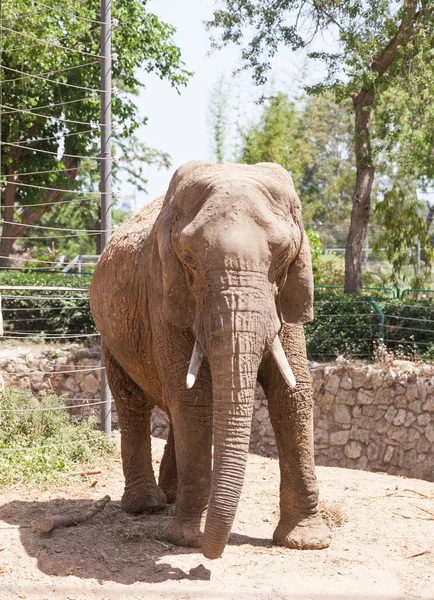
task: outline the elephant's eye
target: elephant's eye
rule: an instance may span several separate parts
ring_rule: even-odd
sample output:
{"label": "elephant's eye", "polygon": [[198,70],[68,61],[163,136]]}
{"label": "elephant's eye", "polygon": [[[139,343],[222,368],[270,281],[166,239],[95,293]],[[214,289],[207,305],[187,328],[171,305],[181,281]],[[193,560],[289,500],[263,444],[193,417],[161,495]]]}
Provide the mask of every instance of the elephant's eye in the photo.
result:
{"label": "elephant's eye", "polygon": [[183,259],[186,264],[190,267],[194,267],[194,266],[196,263],[195,259],[193,257],[189,252],[185,252],[184,254],[183,252]]}
{"label": "elephant's eye", "polygon": [[183,260],[185,269],[185,273],[188,284],[192,287],[194,286],[196,268],[195,270],[196,263],[195,260],[191,254],[187,252],[187,253],[183,254]]}

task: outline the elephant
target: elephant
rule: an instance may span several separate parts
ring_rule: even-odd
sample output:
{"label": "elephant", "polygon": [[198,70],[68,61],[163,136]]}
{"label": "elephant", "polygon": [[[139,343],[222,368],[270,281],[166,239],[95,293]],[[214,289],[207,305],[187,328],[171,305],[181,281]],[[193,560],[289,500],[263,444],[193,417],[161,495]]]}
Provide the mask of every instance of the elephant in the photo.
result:
{"label": "elephant", "polygon": [[[313,319],[313,280],[309,243],[303,227],[300,202],[289,174],[275,163],[227,164],[196,161],[182,165],[173,175],[166,195],[153,201],[115,231],[98,260],[91,284],[90,301],[94,321],[102,336],[107,379],[115,401],[121,432],[121,454],[126,486],[120,503],[125,512],[136,513],[158,510],[176,500],[173,517],[164,535],[170,543],[199,548],[207,559],[220,558],[228,540],[242,489],[248,452],[256,382],[261,384],[267,397],[271,422],[276,436],[280,470],[280,519],[272,537],[275,543],[291,548],[318,549],[328,547],[332,537],[318,509],[318,492],[313,453],[313,392],[306,354],[303,323]],[[170,430],[156,485],[151,459],[150,415],[154,405],[166,411],[170,418]],[[202,532],[201,519],[207,508],[206,521]]]}

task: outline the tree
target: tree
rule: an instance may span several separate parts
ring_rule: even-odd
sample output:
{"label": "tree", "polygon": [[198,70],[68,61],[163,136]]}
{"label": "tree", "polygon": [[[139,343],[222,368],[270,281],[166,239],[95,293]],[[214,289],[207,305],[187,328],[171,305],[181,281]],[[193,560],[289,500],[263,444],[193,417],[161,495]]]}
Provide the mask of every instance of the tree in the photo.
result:
{"label": "tree", "polygon": [[[412,96],[413,102],[422,107],[428,103],[425,80],[432,81],[433,67],[432,54],[434,23],[434,3],[429,0],[402,0],[398,2],[387,0],[349,0],[344,2],[296,0],[220,0],[220,7],[207,27],[221,29],[221,42],[214,40],[215,47],[234,42],[242,46],[242,57],[245,65],[252,68],[256,83],[263,83],[271,66],[270,59],[282,43],[295,50],[309,46],[319,33],[333,33],[339,42],[335,52],[312,52],[310,56],[324,62],[328,73],[322,82],[310,87],[310,91],[319,93],[333,88],[339,101],[351,100],[354,113],[354,131],[356,166],[356,178],[352,200],[351,222],[346,249],[345,288],[347,292],[362,293],[362,250],[365,231],[370,218],[371,194],[375,171],[375,159],[372,146],[371,129],[373,111],[392,87],[397,84],[412,88],[412,83],[425,93],[421,96]],[[418,138],[413,129],[412,146],[418,145]],[[394,116],[399,120],[399,113]]]}
{"label": "tree", "polygon": [[221,75],[211,90],[210,97],[207,122],[210,133],[211,151],[217,163],[223,163],[225,160],[227,136],[228,131],[229,111],[228,101],[229,95],[229,88],[225,77]]}
{"label": "tree", "polygon": [[[43,229],[26,228],[14,244],[13,248],[14,256],[27,259],[24,265],[19,264],[20,267],[50,268],[54,270],[58,267],[54,264],[61,256],[72,257],[79,255],[92,255],[101,253],[101,235],[94,232],[100,229],[100,199],[98,193],[82,198],[83,194],[79,193],[71,195],[66,203],[57,203],[37,222]],[[93,161],[84,160],[82,165],[83,177],[83,187],[88,191],[97,192],[99,185],[99,172],[95,169],[89,168]],[[114,226],[118,225],[130,216],[116,207],[116,197],[113,201],[112,221]],[[66,228],[65,232],[58,232],[57,228]],[[92,233],[83,233],[87,230]]]}
{"label": "tree", "polygon": [[302,117],[295,103],[282,93],[278,93],[266,100],[259,122],[252,124],[245,132],[241,131],[241,145],[239,161],[251,164],[259,162],[276,162],[289,171],[297,187],[299,186],[303,173],[302,161],[306,144],[303,129]]}
{"label": "tree", "polygon": [[[99,160],[86,161],[86,157],[97,157],[99,150],[100,29],[99,22],[99,0],[47,0],[43,3],[30,3],[26,0],[9,0],[1,4],[2,18],[1,78],[2,82],[2,123],[1,132],[2,212],[3,224],[0,242],[0,267],[6,267],[14,241],[27,230],[26,225],[34,225],[58,203],[72,197],[91,198],[87,192],[88,170],[98,167]],[[180,49],[173,44],[174,29],[146,10],[147,0],[117,0],[113,7],[114,24],[113,43],[114,50],[113,79],[118,90],[112,103],[115,126],[115,140],[119,150],[118,170],[124,165],[130,178],[139,186],[144,186],[143,165],[152,162],[168,165],[168,158],[166,154],[139,144],[136,135],[137,130],[146,120],[139,117],[134,95],[145,84],[137,78],[139,69],[166,79],[177,88],[185,84],[189,76],[180,57]]]}
{"label": "tree", "polygon": [[347,221],[351,208],[351,191],[354,168],[353,140],[349,130],[349,112],[344,106],[335,103],[331,94],[327,93],[321,96],[297,96],[293,101],[284,93],[279,93],[265,100],[259,120],[240,132],[240,149],[237,160],[251,164],[266,161],[278,163],[290,172],[303,204],[303,215],[306,226],[314,228],[324,224],[334,225]]}
{"label": "tree", "polygon": [[[385,193],[383,200],[376,205],[375,212],[380,223],[383,227],[383,233],[377,239],[373,249],[378,252],[384,248],[388,260],[392,266],[392,277],[394,284],[398,285],[400,279],[407,279],[403,269],[408,266],[412,266],[412,275],[410,279],[411,286],[417,288],[423,287],[426,277],[430,272],[430,264],[434,257],[434,250],[429,242],[425,214],[425,205],[417,199],[415,186],[403,178],[401,182],[396,184],[393,188]],[[425,273],[422,271],[421,262],[421,246],[424,250]],[[419,244],[419,253],[417,249]]]}

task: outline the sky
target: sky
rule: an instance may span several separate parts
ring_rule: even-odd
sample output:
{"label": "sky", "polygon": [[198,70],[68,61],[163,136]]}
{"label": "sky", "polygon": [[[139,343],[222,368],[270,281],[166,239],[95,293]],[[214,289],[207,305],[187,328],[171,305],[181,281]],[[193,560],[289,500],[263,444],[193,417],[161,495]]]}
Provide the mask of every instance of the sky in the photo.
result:
{"label": "sky", "polygon": [[[169,170],[158,170],[152,167],[146,168],[145,175],[149,181],[147,188],[148,194],[137,192],[137,209],[166,191],[173,172],[182,164],[191,160],[212,160],[209,129],[207,123],[209,101],[212,88],[224,73],[231,80],[232,73],[239,63],[239,48],[232,46],[210,53],[210,35],[205,28],[204,21],[212,17],[214,0],[151,0],[148,5],[148,10],[155,13],[164,21],[176,27],[175,42],[181,49],[183,59],[188,70],[195,72],[186,88],[181,88],[181,95],[174,90],[167,81],[162,81],[155,75],[143,73],[142,79],[147,87],[140,94],[138,103],[141,116],[147,116],[149,120],[146,126],[141,129],[139,135],[142,142],[149,146],[170,153],[172,166]],[[275,58],[272,80],[286,86],[291,86],[291,81],[303,65],[304,57],[301,53],[295,54],[283,49]],[[242,76],[237,76],[235,83],[243,88],[243,97],[252,98],[258,95],[258,90],[251,81],[248,73]],[[132,186],[124,185],[120,191],[123,195],[133,192]],[[257,109],[253,102],[245,109],[251,116]]]}
{"label": "sky", "polygon": [[138,193],[137,198],[139,206],[166,192],[171,176],[176,168],[187,161],[199,159],[207,160],[211,158],[208,130],[206,125],[208,102],[211,88],[221,74],[226,71],[230,71],[237,62],[238,51],[235,47],[206,56],[210,49],[209,35],[206,31],[203,21],[212,16],[213,3],[205,0],[188,0],[181,2],[177,0],[153,0],[148,5],[148,10],[154,12],[164,21],[176,27],[175,42],[181,49],[183,59],[188,70],[195,72],[186,88],[181,88],[180,94],[165,81],[152,74],[142,74],[146,89],[141,92],[138,104],[141,116],[147,116],[149,120],[146,126],[141,129],[140,138],[146,145],[170,153],[173,168],[158,170],[152,167],[147,168],[145,174],[148,179],[148,194]]}

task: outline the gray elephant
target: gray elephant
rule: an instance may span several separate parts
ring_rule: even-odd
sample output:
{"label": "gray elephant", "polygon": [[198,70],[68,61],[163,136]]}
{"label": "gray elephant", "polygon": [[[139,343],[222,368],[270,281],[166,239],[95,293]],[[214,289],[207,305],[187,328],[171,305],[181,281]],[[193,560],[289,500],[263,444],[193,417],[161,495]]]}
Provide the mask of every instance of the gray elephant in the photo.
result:
{"label": "gray elephant", "polygon": [[[165,534],[171,543],[201,548],[205,558],[220,558],[228,540],[242,488],[247,459],[256,381],[260,382],[266,394],[277,444],[280,464],[280,520],[273,536],[274,542],[291,548],[320,549],[330,545],[330,533],[318,511],[318,492],[313,455],[313,405],[311,383],[306,356],[303,323],[312,319],[313,285],[309,245],[302,225],[301,206],[290,177],[282,167],[269,163],[249,165],[190,162],[176,170],[166,195],[151,203],[114,233],[98,262],[92,282],[90,296],[92,313],[103,340],[107,375],[119,415],[123,469],[126,483],[121,506],[131,513],[160,509],[176,499],[175,515]],[[166,410],[170,417],[170,431],[157,486],[151,463],[150,414],[154,405]],[[200,529],[201,516],[208,507],[203,536]]]}

